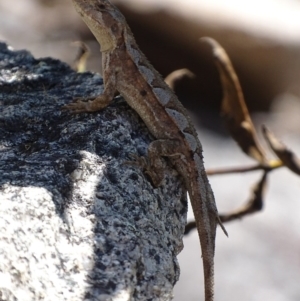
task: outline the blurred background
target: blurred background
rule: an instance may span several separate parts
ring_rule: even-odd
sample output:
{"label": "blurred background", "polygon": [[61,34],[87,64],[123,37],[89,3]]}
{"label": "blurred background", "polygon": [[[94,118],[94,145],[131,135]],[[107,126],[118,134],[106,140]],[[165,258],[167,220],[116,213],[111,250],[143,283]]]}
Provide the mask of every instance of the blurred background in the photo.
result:
{"label": "blurred background", "polygon": [[[125,15],[140,47],[155,67],[164,76],[179,68],[189,68],[196,76],[191,80],[184,80],[176,86],[176,92],[191,114],[197,126],[199,137],[203,145],[206,169],[233,166],[245,166],[254,163],[241,152],[223,128],[219,115],[219,110],[222,94],[218,74],[214,65],[209,47],[197,41],[201,36],[211,36],[220,42],[227,51],[233,63],[242,85],[247,103],[258,132],[264,123],[300,157],[300,0],[226,0],[119,0],[114,2]],[[273,172],[270,176],[263,211],[225,225],[229,234],[228,239],[218,230],[216,252],[216,300],[242,300],[246,301],[271,300],[275,301],[300,300],[300,178],[283,168]],[[84,41],[92,50],[86,69],[102,73],[99,46],[72,6],[71,0],[0,0],[0,40],[5,41],[15,49],[27,49],[37,58],[51,56],[72,65],[78,50],[71,42],[77,40]],[[203,300],[203,282],[201,256],[196,230],[184,238],[185,248],[179,256],[181,271],[180,281],[175,285],[174,300]],[[220,213],[227,213],[242,205],[250,196],[251,186],[259,180],[260,172],[253,173],[210,177]],[[193,219],[191,209],[187,219]]]}

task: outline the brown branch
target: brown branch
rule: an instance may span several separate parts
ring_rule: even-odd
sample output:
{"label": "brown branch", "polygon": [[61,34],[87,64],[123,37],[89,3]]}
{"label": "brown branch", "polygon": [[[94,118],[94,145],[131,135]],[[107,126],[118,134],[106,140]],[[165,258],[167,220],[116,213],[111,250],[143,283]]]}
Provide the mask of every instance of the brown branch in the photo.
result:
{"label": "brown branch", "polygon": [[270,167],[264,166],[260,165],[262,164],[258,164],[256,165],[244,167],[231,167],[215,169],[210,169],[206,170],[207,175],[211,176],[214,175],[226,174],[235,173],[240,173],[249,172],[257,170],[263,170],[270,169]]}
{"label": "brown branch", "polygon": [[78,72],[82,72],[86,71],[86,66],[87,60],[90,54],[90,50],[88,46],[84,42],[80,41],[75,41],[71,44],[74,46],[78,47],[78,52],[73,64],[74,65],[74,69]]}
{"label": "brown branch", "polygon": [[281,160],[269,160],[266,165],[259,164],[251,166],[241,167],[228,167],[216,169],[207,169],[206,172],[208,176],[209,176],[234,173],[242,173],[260,170],[267,172],[269,172],[273,170],[284,166]]}
{"label": "brown branch", "polygon": [[184,69],[179,69],[174,71],[168,75],[165,79],[165,81],[172,90],[175,90],[176,85],[181,81],[186,78],[191,79],[195,77],[195,76],[189,69],[183,68]]}
{"label": "brown branch", "polygon": [[223,97],[221,107],[221,114],[229,131],[231,136],[238,144],[243,151],[245,153],[263,165],[267,161],[264,150],[259,143],[256,131],[252,121],[246,104],[241,86],[237,75],[231,62],[231,61],[223,47],[214,39],[208,37],[204,37],[199,40],[207,43],[212,47],[214,60],[218,70],[223,92]]}

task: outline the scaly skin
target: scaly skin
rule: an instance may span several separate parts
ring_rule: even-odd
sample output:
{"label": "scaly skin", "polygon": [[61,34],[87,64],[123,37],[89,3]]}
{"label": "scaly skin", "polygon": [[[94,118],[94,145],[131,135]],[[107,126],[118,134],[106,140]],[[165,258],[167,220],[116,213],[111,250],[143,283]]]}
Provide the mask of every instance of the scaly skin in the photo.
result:
{"label": "scaly skin", "polygon": [[162,156],[169,157],[172,163],[183,178],[190,197],[195,217],[201,245],[204,269],[205,289],[205,301],[214,301],[214,261],[216,226],[220,222],[212,190],[208,181],[203,164],[202,147],[187,112],[173,92],[166,84],[158,73],[149,63],[144,55],[139,49],[129,28],[124,17],[118,9],[107,0],[72,0],[75,8],[97,39],[101,47],[103,65],[104,93],[89,101],[77,101],[64,107],[75,113],[96,111],[105,108],[112,100],[116,91],[120,93],[131,107],[138,113],[156,139],[149,145],[147,158],[137,158],[138,163],[143,166],[144,170],[151,178],[154,185],[159,186],[162,182],[164,176],[163,171]]}

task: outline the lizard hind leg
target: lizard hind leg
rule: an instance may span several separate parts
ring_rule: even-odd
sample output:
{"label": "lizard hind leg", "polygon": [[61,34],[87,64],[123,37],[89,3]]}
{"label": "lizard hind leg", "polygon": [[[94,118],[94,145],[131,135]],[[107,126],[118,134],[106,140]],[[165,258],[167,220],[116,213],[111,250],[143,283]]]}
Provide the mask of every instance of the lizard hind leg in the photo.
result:
{"label": "lizard hind leg", "polygon": [[156,187],[160,186],[164,180],[165,162],[162,157],[165,156],[167,157],[177,155],[178,153],[178,144],[179,144],[177,140],[167,140],[159,139],[151,142],[148,148],[148,153],[146,157],[141,157],[134,155],[134,161],[127,162],[127,163],[141,167],[146,175],[150,177],[152,184]]}

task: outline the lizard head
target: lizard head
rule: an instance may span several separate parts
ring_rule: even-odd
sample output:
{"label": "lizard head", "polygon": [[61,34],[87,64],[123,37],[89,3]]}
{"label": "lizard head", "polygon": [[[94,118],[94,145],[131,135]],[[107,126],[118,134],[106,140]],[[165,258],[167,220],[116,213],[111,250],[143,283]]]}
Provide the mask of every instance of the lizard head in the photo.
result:
{"label": "lizard head", "polygon": [[72,0],[75,8],[89,28],[99,43],[101,47],[100,51],[103,52],[111,50],[117,47],[117,46],[123,39],[123,31],[126,24],[125,18],[117,8],[107,0]]}

